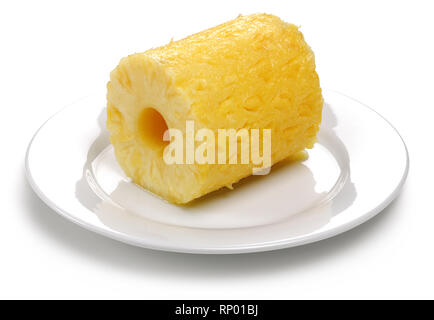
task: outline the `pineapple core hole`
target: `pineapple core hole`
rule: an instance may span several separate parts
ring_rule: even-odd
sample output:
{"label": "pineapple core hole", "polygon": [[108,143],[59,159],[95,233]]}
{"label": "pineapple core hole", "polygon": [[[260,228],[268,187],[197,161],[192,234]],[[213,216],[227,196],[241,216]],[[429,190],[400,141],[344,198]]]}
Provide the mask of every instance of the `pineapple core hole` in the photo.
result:
{"label": "pineapple core hole", "polygon": [[156,149],[161,149],[170,143],[168,141],[164,141],[163,138],[164,133],[168,128],[166,122],[162,116],[158,111],[153,108],[145,108],[142,112],[139,117],[139,121],[138,126],[139,134],[143,141],[150,147]]}

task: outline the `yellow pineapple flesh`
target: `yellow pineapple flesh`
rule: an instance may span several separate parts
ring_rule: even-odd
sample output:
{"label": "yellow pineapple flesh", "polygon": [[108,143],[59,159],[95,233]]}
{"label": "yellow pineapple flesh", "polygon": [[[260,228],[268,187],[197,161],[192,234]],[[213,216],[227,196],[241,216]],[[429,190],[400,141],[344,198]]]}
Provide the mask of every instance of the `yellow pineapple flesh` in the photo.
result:
{"label": "yellow pineapple flesh", "polygon": [[240,17],[218,26],[157,48],[125,57],[111,73],[108,85],[107,104],[108,116],[107,125],[118,162],[125,172],[135,183],[173,203],[183,204],[225,186],[229,186],[243,178],[252,174],[253,164],[167,164],[163,159],[163,151],[167,144],[161,137],[167,128],[177,128],[185,134],[187,120],[193,120],[197,128],[224,129],[238,129],[246,128],[271,129],[271,160],[272,164],[294,155],[305,149],[313,147],[319,127],[323,102],[319,81],[315,68],[314,54],[297,27],[269,14],[255,14]]}

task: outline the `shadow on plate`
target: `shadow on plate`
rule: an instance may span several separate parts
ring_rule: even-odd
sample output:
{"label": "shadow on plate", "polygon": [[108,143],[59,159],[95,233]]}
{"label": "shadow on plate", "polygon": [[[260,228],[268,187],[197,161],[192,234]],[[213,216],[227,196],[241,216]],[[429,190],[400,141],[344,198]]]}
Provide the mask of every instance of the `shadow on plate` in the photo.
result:
{"label": "shadow on plate", "polygon": [[[141,216],[154,220],[151,216],[146,216],[159,205],[164,206],[173,206],[155,196],[151,197],[141,188],[136,188],[129,182],[121,181],[114,191],[107,197],[98,187],[91,172],[92,161],[110,144],[108,133],[105,127],[106,117],[106,110],[103,108],[97,120],[100,132],[89,149],[86,162],[83,167],[83,175],[76,185],[76,197],[84,206],[97,215],[101,222],[111,228],[120,232],[132,232],[140,236],[140,229],[148,230],[146,223],[134,217],[129,217],[134,228],[128,228],[128,223],[120,223],[122,216],[132,215],[136,210],[130,207],[129,203],[144,203],[151,209],[141,208],[140,211],[145,211]],[[201,226],[200,219],[205,217],[198,216],[196,212],[203,212],[202,208],[207,205],[207,216],[210,221],[219,221],[213,218],[217,211],[221,212],[225,210],[224,204],[229,202],[222,198],[235,197],[241,193],[246,192],[259,183],[266,183],[278,176],[279,172],[284,170],[291,166],[299,168],[292,172],[304,172],[303,177],[309,181],[303,180],[304,194],[312,194],[312,199],[320,198],[322,194],[315,192],[315,181],[310,170],[300,162],[284,161],[273,166],[270,174],[266,176],[250,176],[237,183],[234,191],[223,188],[194,201],[186,206],[178,207],[175,216],[164,218],[158,217],[157,222],[166,223],[171,220],[182,222],[178,225],[193,226]],[[302,233],[310,233],[322,227],[335,215],[343,211],[352,204],[356,196],[356,191],[351,179],[348,153],[343,144],[338,138],[333,129],[338,123],[329,105],[325,104],[323,111],[323,122],[328,126],[320,128],[322,133],[319,138],[320,143],[330,146],[329,151],[334,155],[346,177],[337,182],[338,186],[334,188],[333,196],[339,193],[339,197],[326,199],[323,202],[323,218],[314,212],[311,217],[306,217],[310,222],[300,230],[288,230],[288,236],[296,236]],[[245,219],[246,213],[252,212],[250,218],[252,225],[260,225],[261,221],[253,221],[257,215],[253,214],[255,210],[255,199],[244,197],[249,200],[242,204],[243,212],[232,224],[242,226],[242,223],[236,220]],[[289,214],[283,219],[293,219],[295,224],[303,220],[303,214],[310,209],[302,204],[297,206],[297,199],[302,198],[295,195],[293,206],[299,214]],[[271,202],[269,212],[278,212],[280,208],[274,208]],[[177,215],[184,215],[184,219],[180,219]],[[140,201],[146,195],[146,201]],[[129,201],[132,197],[136,201]],[[273,223],[280,220],[276,219]]]}

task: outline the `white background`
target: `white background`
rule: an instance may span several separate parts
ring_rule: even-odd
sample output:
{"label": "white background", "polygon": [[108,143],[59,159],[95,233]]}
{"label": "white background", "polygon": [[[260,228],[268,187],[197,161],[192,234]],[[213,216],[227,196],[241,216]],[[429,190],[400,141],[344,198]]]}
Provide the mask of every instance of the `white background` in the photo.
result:
{"label": "white background", "polygon": [[[434,298],[433,132],[434,114],[434,25],[432,1],[257,1],[159,1],[3,1],[0,5],[0,135],[1,139],[0,284],[0,298],[253,298]],[[410,153],[410,174],[400,197],[374,219],[356,229],[331,239],[301,247],[266,253],[231,256],[203,256],[156,252],[128,246],[84,230],[58,216],[35,196],[24,178],[24,158],[27,145],[33,134],[43,121],[64,106],[105,87],[110,72],[122,56],[160,45],[236,17],[239,13],[246,14],[256,12],[274,13],[285,20],[302,26],[302,31],[315,53],[322,86],[345,93],[371,106],[388,119],[402,134]]]}

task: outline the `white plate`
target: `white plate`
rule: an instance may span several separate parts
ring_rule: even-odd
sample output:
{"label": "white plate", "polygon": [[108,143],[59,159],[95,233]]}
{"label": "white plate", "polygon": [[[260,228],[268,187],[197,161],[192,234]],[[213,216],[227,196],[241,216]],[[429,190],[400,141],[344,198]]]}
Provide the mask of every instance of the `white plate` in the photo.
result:
{"label": "white plate", "polygon": [[408,170],[408,156],[405,144],[395,129],[376,112],[354,100],[332,91],[324,91],[325,102],[322,125],[319,135],[319,141],[309,153],[309,159],[301,163],[279,164],[273,167],[268,176],[254,176],[241,181],[233,191],[223,190],[211,194],[187,207],[180,207],[167,203],[133,184],[125,177],[115,160],[105,127],[105,93],[83,100],[62,110],[46,122],[35,135],[29,146],[26,160],[27,176],[31,185],[40,198],[61,215],[83,227],[101,234],[133,245],[160,250],[195,253],[239,253],[272,250],[300,245],[324,239],[346,231],[368,220],[385,208],[397,195],[405,180]]}

